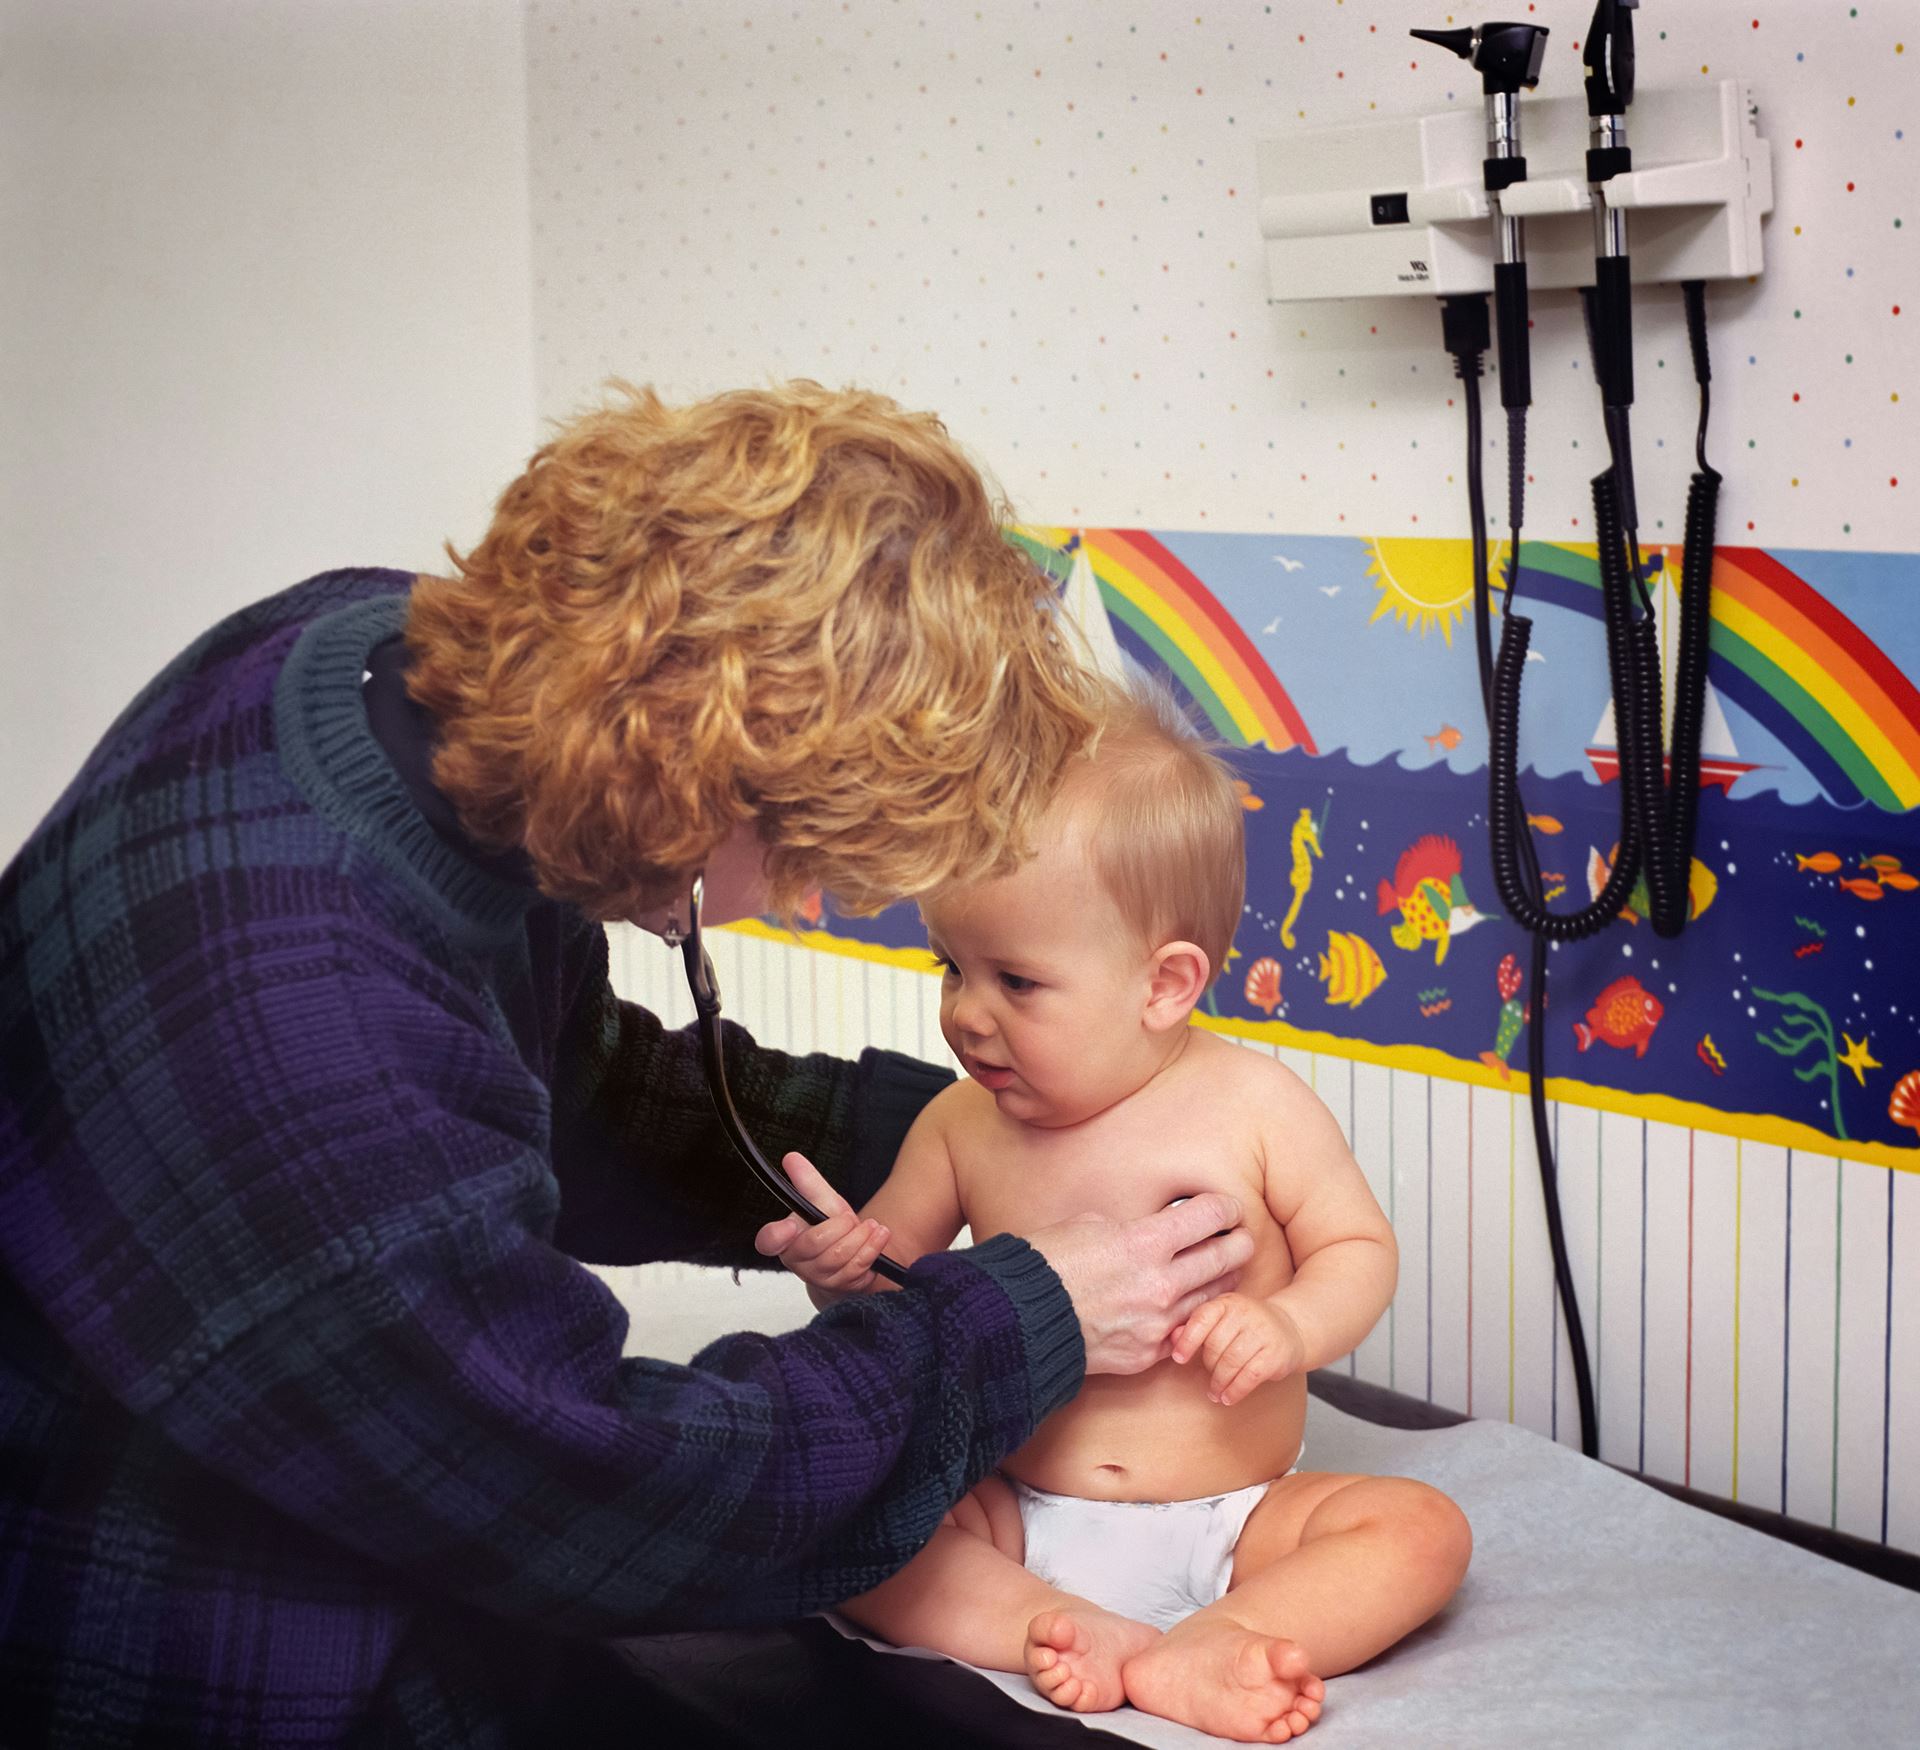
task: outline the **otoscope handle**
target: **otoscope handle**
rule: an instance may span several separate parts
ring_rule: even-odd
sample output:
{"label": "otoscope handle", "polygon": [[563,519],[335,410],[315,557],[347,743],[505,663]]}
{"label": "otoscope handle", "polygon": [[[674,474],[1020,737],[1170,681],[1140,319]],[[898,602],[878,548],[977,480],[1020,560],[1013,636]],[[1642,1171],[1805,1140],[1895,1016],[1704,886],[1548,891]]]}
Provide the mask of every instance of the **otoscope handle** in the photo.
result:
{"label": "otoscope handle", "polygon": [[1630,408],[1634,399],[1631,318],[1630,259],[1623,255],[1601,257],[1596,263],[1596,301],[1594,347],[1604,406]]}
{"label": "otoscope handle", "polygon": [[1497,263],[1494,268],[1495,317],[1502,403],[1508,409],[1528,407],[1531,403],[1528,289],[1525,261]]}

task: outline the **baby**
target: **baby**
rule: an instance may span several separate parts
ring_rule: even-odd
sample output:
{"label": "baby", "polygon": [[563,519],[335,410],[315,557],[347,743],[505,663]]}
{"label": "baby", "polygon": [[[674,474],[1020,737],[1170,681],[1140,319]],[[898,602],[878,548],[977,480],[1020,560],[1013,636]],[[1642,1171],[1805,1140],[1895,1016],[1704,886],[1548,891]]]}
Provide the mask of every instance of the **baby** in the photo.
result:
{"label": "baby", "polygon": [[1240,1741],[1283,1742],[1319,1718],[1326,1679],[1362,1664],[1430,1618],[1454,1593],[1470,1560],[1470,1529],[1449,1498],[1415,1481],[1301,1470],[1307,1372],[1351,1352],[1390,1302],[1398,1267],[1394,1236],[1330,1113],[1287,1068],[1187,1024],[1229,949],[1243,904],[1243,815],[1230,771],[1194,736],[1170,698],[1143,686],[1119,693],[1096,754],[1070,770],[1033,858],[1008,876],[940,894],[922,905],[931,948],[942,964],[941,1030],[967,1074],[924,1109],[885,1184],[857,1217],[798,1154],[786,1165],[829,1219],[811,1229],[792,1216],[762,1228],[756,1243],[803,1278],[817,1304],[891,1287],[869,1269],[883,1249],[905,1265],[971,1227],[975,1238],[1031,1232],[1088,1210],[1129,1219],[1206,1189],[1236,1195],[1257,1246],[1234,1291],[1205,1302],[1173,1334],[1166,1357],[1142,1374],[1089,1376],[1076,1398],[959,1502],[911,1564],[842,1610],[874,1633],[993,1669],[1022,1671],[1059,1707],[1084,1712],[1134,1707]]}

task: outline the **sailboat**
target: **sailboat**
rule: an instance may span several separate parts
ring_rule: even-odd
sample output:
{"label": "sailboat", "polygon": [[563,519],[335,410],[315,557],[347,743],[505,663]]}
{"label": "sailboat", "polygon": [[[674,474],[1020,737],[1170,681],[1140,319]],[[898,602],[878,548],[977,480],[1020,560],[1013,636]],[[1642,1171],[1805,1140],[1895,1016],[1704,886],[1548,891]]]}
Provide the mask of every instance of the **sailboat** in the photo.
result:
{"label": "sailboat", "polygon": [[1131,665],[1119,645],[1101,597],[1098,582],[1091,564],[1083,530],[1070,543],[1072,555],[1069,576],[1062,598],[1063,613],[1077,627],[1085,641],[1083,657],[1099,673],[1113,680],[1126,681]]}
{"label": "sailboat", "polygon": [[[1718,786],[1725,794],[1741,776],[1758,768],[1756,763],[1741,761],[1717,691],[1710,683],[1705,690],[1699,769],[1700,787]],[[1670,743],[1680,624],[1679,598],[1669,570],[1663,565],[1657,583],[1658,637],[1661,653],[1663,714],[1662,741]],[[1609,696],[1585,755],[1601,783],[1613,781],[1619,774],[1618,736],[1613,699]],[[1671,754],[1665,757],[1663,779],[1671,776]]]}

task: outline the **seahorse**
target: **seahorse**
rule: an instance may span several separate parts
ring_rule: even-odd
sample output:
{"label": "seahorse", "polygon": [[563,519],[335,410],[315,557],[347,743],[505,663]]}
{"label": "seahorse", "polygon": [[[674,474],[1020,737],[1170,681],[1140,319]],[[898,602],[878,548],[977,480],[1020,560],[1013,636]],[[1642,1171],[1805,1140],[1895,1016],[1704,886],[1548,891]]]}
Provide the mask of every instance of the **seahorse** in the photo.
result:
{"label": "seahorse", "polygon": [[1293,892],[1292,902],[1280,928],[1280,940],[1286,948],[1293,949],[1296,945],[1293,928],[1312,880],[1311,856],[1324,856],[1310,808],[1302,807],[1290,836],[1292,863],[1289,879]]}

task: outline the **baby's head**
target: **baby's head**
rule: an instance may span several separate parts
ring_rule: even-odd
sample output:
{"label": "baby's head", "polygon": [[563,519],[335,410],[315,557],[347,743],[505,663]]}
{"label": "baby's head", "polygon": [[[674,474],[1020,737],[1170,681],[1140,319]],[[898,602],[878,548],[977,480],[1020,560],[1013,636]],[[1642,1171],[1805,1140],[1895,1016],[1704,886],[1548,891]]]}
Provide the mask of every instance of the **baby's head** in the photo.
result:
{"label": "baby's head", "polygon": [[1053,1127],[1082,1121],[1139,1089],[1179,1053],[1187,1017],[1225,961],[1241,911],[1245,867],[1243,816],[1232,773],[1161,685],[1141,679],[1109,690],[1107,720],[1092,755],[1073,760],[1042,826],[1033,858],[1007,877],[946,890],[922,904],[932,947],[945,963],[940,1020],[949,1045],[1010,1117]]}
{"label": "baby's head", "polygon": [[1136,951],[1146,956],[1178,940],[1196,945],[1207,959],[1194,1002],[1223,968],[1241,916],[1245,877],[1244,814],[1233,774],[1214,746],[1199,734],[1165,686],[1144,675],[1108,687],[1108,720],[1090,754],[1071,761],[1043,826],[1042,851],[1075,858],[1116,908]]}

